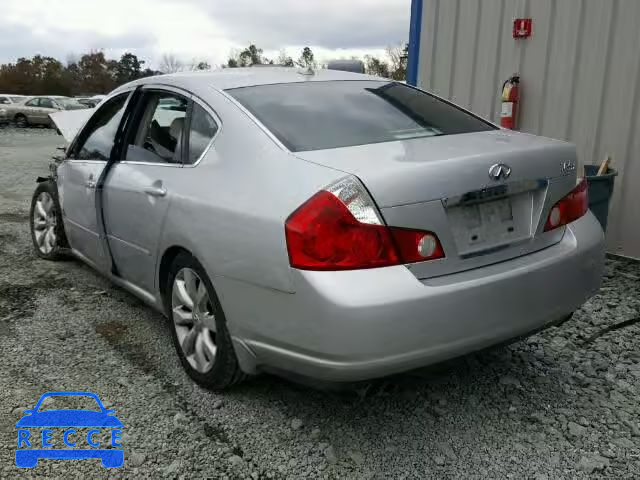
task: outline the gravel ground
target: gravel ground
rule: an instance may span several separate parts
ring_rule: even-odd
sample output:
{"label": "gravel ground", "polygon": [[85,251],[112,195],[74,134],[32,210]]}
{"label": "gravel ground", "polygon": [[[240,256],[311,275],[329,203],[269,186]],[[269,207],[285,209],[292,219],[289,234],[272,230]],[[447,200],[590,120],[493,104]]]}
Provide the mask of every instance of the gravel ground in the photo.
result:
{"label": "gravel ground", "polygon": [[[198,387],[183,373],[173,349],[168,324],[162,317],[76,261],[52,263],[37,259],[32,252],[28,227],[28,207],[36,176],[47,172],[48,158],[62,139],[46,129],[0,129],[0,347],[4,364],[0,372],[0,476],[7,479],[22,476],[78,477],[231,478],[503,478],[526,479],[587,478],[640,478],[640,321],[640,264],[609,258],[603,290],[576,313],[573,320],[511,346],[494,349],[434,367],[336,392],[314,390],[264,374],[221,396]],[[67,461],[42,460],[34,470],[20,470],[12,463],[17,435],[15,424],[25,408],[32,407],[43,392],[62,389],[95,391],[123,422],[124,467],[106,471],[97,460]]]}

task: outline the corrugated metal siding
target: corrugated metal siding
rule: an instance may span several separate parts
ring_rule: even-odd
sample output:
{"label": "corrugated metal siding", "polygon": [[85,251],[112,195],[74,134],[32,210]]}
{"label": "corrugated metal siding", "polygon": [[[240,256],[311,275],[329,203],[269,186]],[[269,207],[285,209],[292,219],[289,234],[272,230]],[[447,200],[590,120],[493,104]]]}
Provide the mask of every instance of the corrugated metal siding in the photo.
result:
{"label": "corrugated metal siding", "polygon": [[[640,223],[637,212],[640,201],[640,0],[423,0],[422,23],[418,68],[418,86],[434,92],[494,121],[498,121],[500,88],[504,80],[515,71],[521,73],[522,95],[519,123],[522,131],[569,140],[577,145],[580,162],[599,163],[607,152],[613,157],[615,168],[619,171],[612,205],[607,240],[610,251],[640,258]],[[517,40],[512,38],[512,20],[520,17],[533,17],[533,37]]]}

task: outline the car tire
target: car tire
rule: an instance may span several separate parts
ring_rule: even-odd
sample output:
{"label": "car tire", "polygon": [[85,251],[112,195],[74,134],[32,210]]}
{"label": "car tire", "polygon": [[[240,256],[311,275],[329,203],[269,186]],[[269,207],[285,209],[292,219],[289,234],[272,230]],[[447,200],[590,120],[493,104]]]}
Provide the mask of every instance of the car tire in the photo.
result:
{"label": "car tire", "polygon": [[41,258],[48,260],[58,260],[64,257],[68,244],[64,229],[56,184],[50,180],[39,183],[34,192],[32,199],[30,211],[30,226],[32,241],[37,255]]}
{"label": "car tire", "polygon": [[101,453],[101,462],[103,467],[108,468],[117,468],[121,467],[124,463],[124,454],[123,450],[119,449],[109,449],[109,451]]}
{"label": "car tire", "polygon": [[25,128],[29,126],[29,124],[26,116],[22,114],[17,114],[14,118],[14,122],[17,128]]}
{"label": "car tire", "polygon": [[16,450],[15,455],[15,463],[17,467],[24,468],[34,468],[38,463],[39,458],[38,457],[37,452],[26,450]]}
{"label": "car tire", "polygon": [[174,344],[182,365],[190,377],[201,386],[216,391],[222,391],[242,381],[246,376],[239,367],[230,335],[227,329],[225,316],[212,284],[205,270],[197,260],[185,251],[176,256],[170,267],[164,296],[166,314],[170,322]]}

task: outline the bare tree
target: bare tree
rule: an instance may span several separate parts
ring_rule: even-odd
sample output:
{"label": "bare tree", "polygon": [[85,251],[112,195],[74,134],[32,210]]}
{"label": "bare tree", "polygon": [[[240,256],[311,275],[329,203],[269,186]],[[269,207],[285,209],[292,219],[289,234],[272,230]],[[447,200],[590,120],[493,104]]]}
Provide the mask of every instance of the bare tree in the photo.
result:
{"label": "bare tree", "polygon": [[406,74],[408,51],[408,44],[404,43],[401,43],[387,46],[386,51],[390,61],[389,72],[391,77],[395,80],[405,80]]}
{"label": "bare tree", "polygon": [[77,54],[73,53],[69,53],[66,58],[66,64],[69,65],[73,64],[77,64],[79,57]]}
{"label": "bare tree", "polygon": [[246,66],[269,64],[274,64],[274,60],[271,60],[263,56],[263,48],[258,48],[255,44],[251,44],[243,50],[232,49],[226,64],[223,68],[248,67]]}
{"label": "bare tree", "polygon": [[193,59],[190,64],[188,68],[188,70],[194,71],[201,70],[211,70],[211,66],[210,65],[207,61],[203,60],[199,61],[195,59]]}
{"label": "bare tree", "polygon": [[310,47],[304,47],[299,58],[296,63],[300,66],[305,68],[312,69],[317,67],[314,57],[314,55]]}
{"label": "bare tree", "polygon": [[165,53],[162,58],[159,69],[163,73],[172,73],[177,72],[183,69],[184,67],[183,63],[173,54],[169,53]]}
{"label": "bare tree", "polygon": [[240,52],[239,57],[240,62],[240,66],[245,66],[256,65],[268,63],[270,62],[262,56],[263,49],[259,48],[254,44],[250,44],[247,48]]}
{"label": "bare tree", "polygon": [[389,77],[389,65],[384,61],[382,61],[376,57],[371,55],[365,55],[365,70],[367,74],[379,76],[387,78]]}
{"label": "bare tree", "polygon": [[277,64],[287,67],[292,67],[294,66],[294,62],[291,56],[287,55],[286,51],[284,49],[280,50],[279,55],[276,60]]}

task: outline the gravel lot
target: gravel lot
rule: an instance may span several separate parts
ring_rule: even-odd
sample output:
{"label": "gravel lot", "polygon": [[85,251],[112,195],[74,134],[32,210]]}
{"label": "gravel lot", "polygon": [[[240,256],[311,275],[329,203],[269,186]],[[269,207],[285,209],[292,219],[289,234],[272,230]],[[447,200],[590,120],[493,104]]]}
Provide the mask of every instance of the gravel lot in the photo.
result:
{"label": "gravel lot", "polygon": [[[0,476],[104,477],[229,478],[503,478],[526,479],[585,478],[640,478],[640,265],[617,259],[608,260],[603,291],[576,313],[573,320],[511,346],[494,349],[441,365],[337,392],[315,390],[264,374],[221,396],[195,386],[183,372],[174,353],[167,321],[75,260],[55,263],[38,260],[32,252],[28,226],[28,209],[36,175],[47,173],[48,158],[62,139],[46,129],[0,129],[0,347],[4,364],[0,372]],[[34,470],[20,470],[12,463],[17,436],[15,424],[24,409],[32,407],[43,392],[54,390],[85,390],[96,392],[123,420],[124,467],[106,471],[98,460],[66,461],[42,460]]]}

